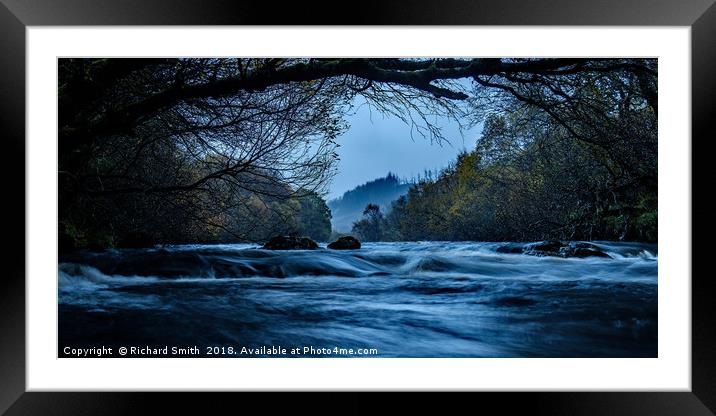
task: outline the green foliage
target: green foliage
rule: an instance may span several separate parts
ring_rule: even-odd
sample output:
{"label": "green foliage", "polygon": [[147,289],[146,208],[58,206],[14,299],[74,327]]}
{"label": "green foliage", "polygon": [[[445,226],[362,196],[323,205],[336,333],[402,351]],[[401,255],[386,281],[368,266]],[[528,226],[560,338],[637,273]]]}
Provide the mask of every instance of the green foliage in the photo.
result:
{"label": "green foliage", "polygon": [[642,214],[637,218],[636,223],[636,230],[641,240],[650,241],[656,241],[658,237],[658,216],[657,211],[649,211]]}
{"label": "green foliage", "polygon": [[[589,134],[609,136],[609,146],[597,141],[579,140],[555,120],[525,110],[521,104],[513,103],[512,111],[487,117],[482,136],[473,151],[459,155],[454,165],[448,167],[434,180],[423,180],[410,189],[407,196],[394,202],[386,220],[387,230],[384,234],[401,240],[480,240],[487,241],[561,239],[595,239],[657,241],[656,154],[656,132],[653,127],[655,115],[650,107],[641,106],[622,109],[612,122],[603,124]],[[632,126],[623,129],[622,120]]]}
{"label": "green foliage", "polygon": [[352,233],[357,236],[359,240],[368,241],[382,241],[384,238],[384,230],[386,227],[385,219],[378,205],[370,203],[365,208],[363,212],[363,217],[360,221],[355,222],[352,229]]}
{"label": "green foliage", "polygon": [[328,207],[325,200],[315,193],[311,193],[306,196],[298,200],[300,208],[296,216],[296,227],[298,235],[308,236],[317,241],[329,241],[331,238],[331,211]]}
{"label": "green foliage", "polygon": [[106,230],[102,230],[89,228],[79,228],[71,223],[63,222],[59,224],[58,237],[59,252],[70,251],[77,248],[86,248],[94,250],[108,247],[112,247],[116,245],[115,236]]}
{"label": "green foliage", "polygon": [[[156,244],[256,242],[265,241],[274,236],[292,234],[306,236],[318,241],[328,241],[331,236],[330,212],[324,199],[314,192],[303,191],[293,192],[288,186],[272,187],[273,195],[261,195],[246,191],[235,194],[230,192],[230,188],[220,188],[215,191],[223,193],[220,204],[211,204],[203,200],[200,192],[175,200],[145,195],[141,197],[124,196],[111,202],[86,206],[76,210],[68,209],[60,228],[60,252],[79,248],[96,249],[137,246],[139,237],[150,246]],[[215,194],[210,201],[217,201]],[[83,211],[91,215],[80,215]]]}

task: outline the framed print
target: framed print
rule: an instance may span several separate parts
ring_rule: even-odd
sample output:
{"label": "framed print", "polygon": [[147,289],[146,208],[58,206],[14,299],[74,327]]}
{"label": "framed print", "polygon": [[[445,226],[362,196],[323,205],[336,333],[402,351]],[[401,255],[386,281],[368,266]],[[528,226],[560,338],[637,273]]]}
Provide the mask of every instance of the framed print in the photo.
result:
{"label": "framed print", "polygon": [[[374,5],[373,12],[317,17],[324,5],[276,8],[252,2],[26,3],[3,0],[3,121],[7,155],[4,174],[15,202],[8,204],[7,274],[3,282],[2,410],[10,414],[126,413],[167,396],[139,392],[216,391],[330,391],[353,412],[366,411],[365,396],[344,396],[353,391],[462,391],[511,412],[534,411],[545,414],[712,414],[715,407],[712,281],[692,265],[703,263],[705,245],[693,240],[693,183],[710,177],[694,163],[712,116],[716,6],[710,1],[596,4],[567,2],[512,3],[451,2],[408,7]],[[407,400],[422,408],[451,409],[444,401],[425,395]],[[187,411],[194,396],[173,394],[170,401]],[[286,404],[286,409],[316,401],[303,395]]]}

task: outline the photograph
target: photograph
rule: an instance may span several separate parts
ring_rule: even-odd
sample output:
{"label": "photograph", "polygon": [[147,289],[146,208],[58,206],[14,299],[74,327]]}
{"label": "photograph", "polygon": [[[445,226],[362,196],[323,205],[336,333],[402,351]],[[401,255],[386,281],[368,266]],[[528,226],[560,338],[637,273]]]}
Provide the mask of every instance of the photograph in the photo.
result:
{"label": "photograph", "polygon": [[658,309],[658,57],[170,57],[57,57],[57,358],[659,358]]}

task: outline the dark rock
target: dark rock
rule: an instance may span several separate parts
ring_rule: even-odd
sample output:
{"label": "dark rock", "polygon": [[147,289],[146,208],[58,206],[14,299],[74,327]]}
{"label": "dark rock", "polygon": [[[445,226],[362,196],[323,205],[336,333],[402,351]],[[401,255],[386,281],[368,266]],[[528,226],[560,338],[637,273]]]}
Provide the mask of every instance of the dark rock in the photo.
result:
{"label": "dark rock", "polygon": [[583,248],[596,249],[600,249],[595,245],[590,243],[584,242],[576,242],[569,245],[575,248]]}
{"label": "dark rock", "polygon": [[361,243],[355,238],[351,236],[344,236],[326,246],[330,249],[341,250],[346,250],[361,249]]}
{"label": "dark rock", "polygon": [[532,243],[523,245],[515,243],[507,244],[501,246],[496,249],[496,252],[501,253],[519,254],[522,253],[535,256],[545,256],[569,258],[582,258],[591,257],[612,258],[597,246],[593,244],[584,242],[576,242],[566,243],[554,240]]}
{"label": "dark rock", "polygon": [[308,237],[286,236],[280,235],[272,238],[266,243],[264,244],[263,249],[274,250],[313,250],[318,248],[318,244]]}
{"label": "dark rock", "polygon": [[568,246],[560,241],[552,240],[554,241],[547,241],[535,243],[530,244],[525,247],[524,253],[537,256],[562,256],[561,250]]}
{"label": "dark rock", "polygon": [[515,254],[519,254],[523,253],[524,249],[522,245],[509,244],[498,247],[496,250],[497,253]]}
{"label": "dark rock", "polygon": [[531,249],[536,251],[553,252],[559,252],[560,249],[566,246],[565,244],[559,241],[554,240],[552,241],[548,241],[537,243],[531,246]]}
{"label": "dark rock", "polygon": [[130,232],[123,236],[118,242],[117,247],[122,248],[146,248],[153,247],[156,243],[155,238],[148,233],[141,231],[133,231],[135,232]]}
{"label": "dark rock", "polygon": [[569,246],[562,250],[563,257],[571,258],[572,257],[580,258],[593,257],[612,258],[596,246],[586,243],[578,243]]}

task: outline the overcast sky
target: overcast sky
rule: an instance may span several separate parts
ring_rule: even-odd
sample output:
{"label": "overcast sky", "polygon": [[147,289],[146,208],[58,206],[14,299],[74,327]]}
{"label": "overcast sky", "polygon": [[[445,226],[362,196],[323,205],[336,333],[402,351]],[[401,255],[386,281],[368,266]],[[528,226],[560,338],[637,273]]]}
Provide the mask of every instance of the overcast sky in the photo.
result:
{"label": "overcast sky", "polygon": [[413,141],[410,136],[410,127],[395,117],[385,118],[373,110],[372,114],[365,105],[357,110],[356,114],[349,117],[350,129],[338,139],[340,160],[338,167],[338,173],[333,179],[328,197],[329,200],[341,196],[344,192],[368,181],[384,176],[390,171],[399,177],[412,178],[426,170],[441,169],[456,158],[457,154],[463,149],[472,150],[481,129],[480,125],[464,132],[464,139],[455,122],[445,119],[438,121],[445,135],[452,143],[440,145],[416,134]]}

